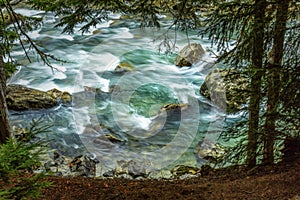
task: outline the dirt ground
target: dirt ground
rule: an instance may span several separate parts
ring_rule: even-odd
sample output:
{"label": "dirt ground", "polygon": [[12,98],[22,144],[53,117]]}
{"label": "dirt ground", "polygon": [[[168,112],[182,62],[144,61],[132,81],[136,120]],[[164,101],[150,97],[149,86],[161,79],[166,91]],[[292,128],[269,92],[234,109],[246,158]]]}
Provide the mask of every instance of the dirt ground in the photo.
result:
{"label": "dirt ground", "polygon": [[167,180],[162,179],[158,180],[149,179],[143,180],[111,179],[90,178],[78,177],[68,178],[50,177],[49,180],[53,182],[53,187],[43,190],[43,200],[89,200],[100,199],[100,200],[117,199],[183,199],[187,200],[192,199],[211,199],[215,200],[222,199],[249,199],[253,200],[264,199],[276,199],[283,200],[287,199],[296,200],[300,200],[300,159],[297,159],[292,162],[286,162],[271,166],[259,166],[249,170],[242,167],[229,168],[212,171],[205,176],[180,180],[179,179]]}

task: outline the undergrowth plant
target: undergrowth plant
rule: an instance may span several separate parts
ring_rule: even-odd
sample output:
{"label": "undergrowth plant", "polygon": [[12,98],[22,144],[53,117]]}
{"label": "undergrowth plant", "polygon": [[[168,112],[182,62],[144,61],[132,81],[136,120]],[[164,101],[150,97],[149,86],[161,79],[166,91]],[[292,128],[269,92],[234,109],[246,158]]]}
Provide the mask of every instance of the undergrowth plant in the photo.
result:
{"label": "undergrowth plant", "polygon": [[34,170],[37,170],[42,164],[40,161],[40,156],[45,153],[47,143],[44,140],[33,137],[41,131],[46,131],[48,126],[38,126],[41,119],[37,120],[33,120],[31,127],[27,132],[20,137],[13,138],[9,138],[6,143],[0,146],[0,200],[9,199],[33,199],[41,196],[40,190],[51,185],[51,183],[44,180],[46,175],[44,172],[34,173]]}

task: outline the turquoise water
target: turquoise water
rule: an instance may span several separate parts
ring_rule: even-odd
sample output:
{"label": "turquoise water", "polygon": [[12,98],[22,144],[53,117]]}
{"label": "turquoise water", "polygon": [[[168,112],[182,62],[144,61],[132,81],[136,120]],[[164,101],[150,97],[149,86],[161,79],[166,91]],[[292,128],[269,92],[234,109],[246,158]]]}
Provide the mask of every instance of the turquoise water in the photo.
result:
{"label": "turquoise water", "polygon": [[[139,163],[147,163],[148,170],[152,172],[171,168],[176,165],[198,166],[204,163],[195,154],[195,148],[202,141],[214,144],[223,129],[224,113],[199,94],[200,87],[211,68],[207,67],[214,61],[210,54],[206,53],[202,61],[192,67],[177,68],[174,64],[174,59],[181,48],[190,42],[200,43],[204,48],[209,47],[209,41],[200,39],[191,33],[188,41],[185,33],[177,32],[175,48],[170,52],[159,51],[159,45],[161,40],[156,38],[166,33],[166,29],[140,29],[138,24],[131,21],[121,20],[119,15],[112,15],[107,23],[100,24],[88,33],[83,34],[76,32],[70,35],[62,34],[60,28],[53,28],[58,20],[53,14],[40,11],[17,10],[26,15],[44,17],[43,26],[29,34],[45,52],[67,61],[66,63],[52,62],[53,66],[58,69],[53,71],[48,67],[37,61],[30,63],[26,60],[21,48],[16,45],[13,55],[21,65],[20,70],[9,82],[47,91],[54,88],[72,93],[73,97],[72,107],[59,106],[50,110],[19,112],[11,112],[12,125],[27,126],[33,118],[43,117],[44,123],[53,125],[50,132],[42,136],[52,140],[50,144],[52,148],[58,149],[61,154],[72,156],[88,153],[100,161],[101,168],[98,172],[98,176],[117,167],[119,161],[123,160],[127,161],[132,160]],[[185,104],[189,105],[180,111],[165,112],[160,109],[165,105],[170,103]],[[128,63],[134,70],[126,72],[116,72],[115,69],[120,62]],[[113,142],[105,137],[108,133],[119,140]],[[171,39],[175,39],[175,33],[170,30],[168,35]],[[37,55],[31,54],[32,59]]]}

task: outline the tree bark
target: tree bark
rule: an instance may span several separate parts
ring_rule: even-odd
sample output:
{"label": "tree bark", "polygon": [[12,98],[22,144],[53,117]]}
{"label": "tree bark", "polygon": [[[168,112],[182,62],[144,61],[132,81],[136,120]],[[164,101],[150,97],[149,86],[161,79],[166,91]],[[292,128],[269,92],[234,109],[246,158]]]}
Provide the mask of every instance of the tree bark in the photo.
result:
{"label": "tree bark", "polygon": [[8,110],[6,102],[6,81],[5,70],[4,66],[5,66],[3,58],[4,51],[3,53],[3,47],[1,43],[0,45],[0,144],[4,143],[10,136],[10,127],[8,117]]}
{"label": "tree bark", "polygon": [[284,49],[284,42],[286,27],[288,13],[289,1],[291,0],[277,0],[277,9],[274,33],[273,45],[271,54],[271,58],[269,60],[267,72],[268,76],[267,75],[268,83],[267,100],[266,121],[264,127],[263,144],[264,142],[263,164],[272,164],[274,161],[274,142],[276,134],[276,121],[278,117],[278,111],[279,97],[279,93],[281,86],[281,82],[282,60]]}
{"label": "tree bark", "polygon": [[248,166],[251,167],[255,166],[256,164],[258,142],[259,126],[259,116],[261,96],[261,85],[263,73],[263,66],[264,44],[264,21],[266,5],[266,0],[256,0],[254,6],[254,13],[253,36],[252,59],[252,65],[250,69],[252,75],[250,85],[251,90],[250,94],[249,113],[248,141],[247,152],[247,159],[246,161]]}

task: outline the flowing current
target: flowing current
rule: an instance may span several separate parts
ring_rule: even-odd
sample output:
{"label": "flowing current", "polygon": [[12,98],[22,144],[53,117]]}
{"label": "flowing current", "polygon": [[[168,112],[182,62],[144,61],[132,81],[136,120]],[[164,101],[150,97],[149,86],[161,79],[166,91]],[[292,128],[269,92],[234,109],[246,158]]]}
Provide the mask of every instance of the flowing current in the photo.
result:
{"label": "flowing current", "polygon": [[[51,148],[56,149],[62,154],[71,157],[82,154],[89,154],[98,160],[102,168],[97,172],[99,176],[109,170],[115,169],[120,161],[133,161],[142,164],[152,173],[179,165],[198,166],[206,162],[197,156],[196,149],[201,147],[202,142],[215,143],[223,128],[224,113],[199,94],[200,87],[209,71],[209,66],[214,60],[207,52],[202,61],[192,67],[179,68],[175,66],[174,61],[179,50],[189,43],[193,42],[200,43],[204,49],[210,45],[209,41],[202,40],[192,33],[187,37],[185,33],[168,31],[167,35],[172,41],[176,38],[175,48],[167,54],[162,43],[167,29],[140,29],[139,24],[131,20],[122,20],[119,15],[111,15],[110,20],[91,29],[90,33],[83,34],[77,30],[72,34],[62,34],[62,29],[54,27],[59,20],[52,13],[23,9],[17,11],[23,15],[43,17],[43,25],[28,34],[46,52],[66,61],[66,63],[53,62],[52,65],[58,70],[53,70],[39,62],[28,63],[21,48],[17,44],[12,55],[22,66],[9,83],[20,84],[45,91],[55,88],[72,93],[73,101],[70,107],[60,106],[47,110],[19,112],[11,112],[10,117],[13,125],[20,126],[28,126],[32,119],[42,118],[44,123],[52,126],[49,132],[42,134],[45,138],[49,139]],[[161,108],[168,104],[178,104],[185,105],[181,111],[177,109],[168,111]],[[120,62],[132,68],[128,71],[116,70]],[[29,54],[33,59],[37,56]],[[169,26],[166,20],[165,27]]]}

